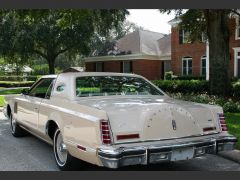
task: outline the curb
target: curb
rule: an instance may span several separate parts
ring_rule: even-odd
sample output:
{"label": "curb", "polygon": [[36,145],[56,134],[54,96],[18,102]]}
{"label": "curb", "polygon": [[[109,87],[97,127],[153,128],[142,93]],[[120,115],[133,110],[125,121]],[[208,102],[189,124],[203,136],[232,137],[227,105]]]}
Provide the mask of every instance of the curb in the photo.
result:
{"label": "curb", "polygon": [[236,162],[240,164],[240,150],[234,149],[236,150],[221,152],[219,152],[218,155],[229,160]]}

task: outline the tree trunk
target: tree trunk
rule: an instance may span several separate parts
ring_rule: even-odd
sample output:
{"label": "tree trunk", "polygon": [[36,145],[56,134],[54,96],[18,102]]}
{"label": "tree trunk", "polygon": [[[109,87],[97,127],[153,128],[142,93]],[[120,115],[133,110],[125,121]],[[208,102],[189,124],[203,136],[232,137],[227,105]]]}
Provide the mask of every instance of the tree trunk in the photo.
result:
{"label": "tree trunk", "polygon": [[207,23],[207,31],[209,42],[209,57],[210,75],[209,79],[210,91],[211,94],[227,96],[230,92],[230,88],[229,65],[230,56],[229,49],[229,31],[228,27],[229,17],[229,12],[226,10],[205,10],[205,16]]}
{"label": "tree trunk", "polygon": [[55,58],[53,57],[48,57],[47,59],[49,67],[49,74],[55,74]]}

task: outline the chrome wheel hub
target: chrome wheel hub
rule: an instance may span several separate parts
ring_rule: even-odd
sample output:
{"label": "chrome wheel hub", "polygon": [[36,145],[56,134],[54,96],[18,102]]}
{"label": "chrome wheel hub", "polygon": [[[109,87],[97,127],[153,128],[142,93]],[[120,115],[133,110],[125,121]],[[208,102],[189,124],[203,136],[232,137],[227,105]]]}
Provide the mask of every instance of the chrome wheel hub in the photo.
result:
{"label": "chrome wheel hub", "polygon": [[65,152],[67,148],[66,147],[66,146],[63,142],[60,144],[59,151],[63,153],[64,152]]}
{"label": "chrome wheel hub", "polygon": [[60,166],[62,166],[66,163],[67,159],[67,149],[66,145],[63,141],[62,135],[61,134],[59,130],[56,134],[54,147],[55,151],[55,155],[57,162]]}

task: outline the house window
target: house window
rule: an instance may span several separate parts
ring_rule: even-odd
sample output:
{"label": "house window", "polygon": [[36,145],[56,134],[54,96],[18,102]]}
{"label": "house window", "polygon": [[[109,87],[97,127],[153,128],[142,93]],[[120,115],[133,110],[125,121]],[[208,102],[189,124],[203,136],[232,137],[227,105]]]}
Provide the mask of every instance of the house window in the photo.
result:
{"label": "house window", "polygon": [[185,75],[192,75],[192,58],[190,57],[184,57],[182,60],[182,74]]}
{"label": "house window", "polygon": [[236,39],[240,39],[240,19],[238,16],[236,19]]}
{"label": "house window", "polygon": [[233,54],[235,54],[234,57],[234,76],[240,79],[240,47],[236,47],[238,48],[233,48],[235,53]]}
{"label": "house window", "polygon": [[104,70],[104,66],[103,62],[96,62],[95,65],[95,71],[98,72],[103,72]]}
{"label": "house window", "polygon": [[180,44],[191,43],[190,36],[190,32],[186,31],[182,29],[180,30],[179,31],[179,42]]}
{"label": "house window", "polygon": [[206,56],[202,56],[201,61],[201,74],[202,76],[206,76]]}
{"label": "house window", "polygon": [[132,61],[123,61],[122,64],[122,72],[125,73],[132,73]]}

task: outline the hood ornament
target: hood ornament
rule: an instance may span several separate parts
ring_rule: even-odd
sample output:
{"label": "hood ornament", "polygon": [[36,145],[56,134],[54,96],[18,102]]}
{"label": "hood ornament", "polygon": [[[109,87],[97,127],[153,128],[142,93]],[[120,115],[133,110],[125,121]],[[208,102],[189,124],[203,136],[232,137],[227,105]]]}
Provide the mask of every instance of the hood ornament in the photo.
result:
{"label": "hood ornament", "polygon": [[172,120],[172,124],[173,130],[176,130],[177,126],[176,128],[176,121],[174,120]]}

